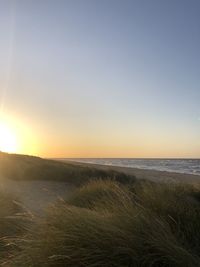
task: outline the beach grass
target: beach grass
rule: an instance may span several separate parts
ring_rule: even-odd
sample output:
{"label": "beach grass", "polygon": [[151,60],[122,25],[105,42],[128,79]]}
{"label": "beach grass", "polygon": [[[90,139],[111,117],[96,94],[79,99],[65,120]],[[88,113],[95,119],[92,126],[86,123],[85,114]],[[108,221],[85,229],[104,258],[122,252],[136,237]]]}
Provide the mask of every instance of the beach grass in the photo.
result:
{"label": "beach grass", "polygon": [[113,170],[102,170],[89,166],[75,165],[71,163],[39,158],[39,157],[28,156],[24,155],[10,154],[0,152],[0,173],[3,177],[15,180],[43,180],[54,181],[67,182],[76,186],[79,186],[86,183],[92,179],[112,179],[122,183],[128,184],[135,181],[135,176],[127,174]]}
{"label": "beach grass", "polygon": [[75,189],[69,197],[58,200],[54,205],[50,205],[46,213],[39,216],[25,213],[17,197],[0,191],[0,250],[1,256],[0,265],[8,267],[95,267],[159,267],[163,266],[170,267],[200,267],[200,188],[198,184],[193,185],[181,183],[159,182],[137,179],[132,175],[125,174],[114,170],[104,170],[93,167],[42,159],[35,157],[12,155],[0,153],[0,173],[5,178],[17,180],[42,180],[68,182],[75,185]]}
{"label": "beach grass", "polygon": [[129,186],[110,180],[106,181],[101,180],[97,181],[91,181],[76,191],[68,201],[61,201],[49,209],[44,218],[36,220],[34,227],[30,229],[24,238],[18,243],[20,252],[13,259],[9,266],[34,267],[55,267],[59,266],[84,267],[95,267],[106,266],[123,267],[127,266],[132,267],[158,267],[162,266],[173,267],[193,267],[200,266],[200,205],[197,196],[200,191],[199,187],[174,184],[158,184],[146,182],[137,182]]}

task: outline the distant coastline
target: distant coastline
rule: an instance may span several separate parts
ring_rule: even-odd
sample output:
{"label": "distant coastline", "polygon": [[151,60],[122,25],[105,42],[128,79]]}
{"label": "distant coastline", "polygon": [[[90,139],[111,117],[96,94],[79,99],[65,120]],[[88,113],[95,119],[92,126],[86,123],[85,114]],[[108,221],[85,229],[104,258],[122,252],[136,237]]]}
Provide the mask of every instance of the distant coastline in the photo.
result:
{"label": "distant coastline", "polygon": [[174,173],[185,174],[191,175],[200,176],[200,159],[166,159],[162,158],[162,159],[157,158],[153,159],[141,158],[60,158],[56,160],[66,161],[70,161],[74,162],[90,164],[107,166],[116,167],[130,168],[135,169],[139,169],[153,171],[157,171]]}

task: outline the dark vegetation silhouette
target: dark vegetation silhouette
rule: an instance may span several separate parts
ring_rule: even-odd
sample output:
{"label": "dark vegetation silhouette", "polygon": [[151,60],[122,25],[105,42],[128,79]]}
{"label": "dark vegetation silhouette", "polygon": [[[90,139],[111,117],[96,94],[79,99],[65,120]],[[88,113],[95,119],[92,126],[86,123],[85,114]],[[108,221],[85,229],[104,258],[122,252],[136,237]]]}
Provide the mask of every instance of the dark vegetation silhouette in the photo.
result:
{"label": "dark vegetation silhouette", "polygon": [[44,159],[37,157],[23,155],[13,154],[9,154],[0,152],[0,174],[5,177],[16,180],[47,180],[68,182],[78,186],[87,182],[92,178],[98,178],[105,179],[110,178],[119,182],[126,183],[130,183],[135,181],[135,177],[132,175],[125,174],[121,172],[117,172],[113,170],[106,171],[86,166],[79,166],[64,162],[46,159]]}

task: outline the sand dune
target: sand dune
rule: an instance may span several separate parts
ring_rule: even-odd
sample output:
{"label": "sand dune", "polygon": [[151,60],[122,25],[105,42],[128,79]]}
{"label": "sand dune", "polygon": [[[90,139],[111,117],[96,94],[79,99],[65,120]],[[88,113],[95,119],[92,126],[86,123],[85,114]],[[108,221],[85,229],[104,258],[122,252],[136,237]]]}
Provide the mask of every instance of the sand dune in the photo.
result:
{"label": "sand dune", "polygon": [[[0,189],[9,193],[13,194],[18,197],[24,207],[31,212],[36,213],[42,214],[43,210],[47,208],[48,206],[53,204],[59,199],[65,198],[64,199],[72,193],[75,188],[76,187],[68,182],[60,181],[38,180],[14,180],[6,178],[0,177]],[[113,170],[121,172],[132,175],[139,179],[146,179],[161,182],[173,182],[196,183],[200,183],[200,176],[194,175],[176,173],[159,171],[138,169],[134,168],[129,168],[109,166],[100,165],[92,164],[92,167],[103,170]],[[77,166],[91,166],[91,164],[83,163],[71,162],[70,160],[70,164]]]}

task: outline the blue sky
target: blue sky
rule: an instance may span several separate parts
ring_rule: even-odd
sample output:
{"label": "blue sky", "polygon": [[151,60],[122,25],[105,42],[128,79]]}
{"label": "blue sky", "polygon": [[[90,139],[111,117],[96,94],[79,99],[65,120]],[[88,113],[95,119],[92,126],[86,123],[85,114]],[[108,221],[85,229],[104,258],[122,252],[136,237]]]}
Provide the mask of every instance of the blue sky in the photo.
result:
{"label": "blue sky", "polygon": [[37,137],[40,149],[37,154],[52,156],[104,157],[200,157],[200,55],[199,51],[200,43],[200,2],[196,0],[150,0],[47,0],[18,0],[14,1],[0,0],[0,31],[1,35],[0,52],[0,96],[1,112],[21,121],[25,121]]}

